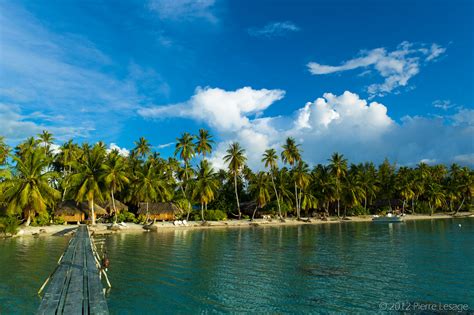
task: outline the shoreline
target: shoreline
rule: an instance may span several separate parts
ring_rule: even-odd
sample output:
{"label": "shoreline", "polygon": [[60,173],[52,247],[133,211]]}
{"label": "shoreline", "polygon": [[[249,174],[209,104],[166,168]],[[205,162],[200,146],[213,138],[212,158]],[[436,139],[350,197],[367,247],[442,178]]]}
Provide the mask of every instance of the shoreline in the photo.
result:
{"label": "shoreline", "polygon": [[[311,218],[311,222],[299,221],[293,218],[285,219],[285,222],[281,222],[277,219],[272,220],[260,219],[256,219],[253,221],[243,220],[207,221],[207,225],[203,226],[200,222],[193,221],[189,222],[185,226],[181,225],[174,225],[173,222],[156,222],[155,225],[157,227],[156,231],[148,231],[143,229],[143,225],[134,223],[126,223],[126,226],[117,231],[113,231],[108,229],[111,223],[102,223],[90,228],[96,235],[116,234],[127,233],[125,234],[136,233],[154,233],[164,231],[186,230],[239,228],[260,227],[293,226],[306,225],[335,224],[357,222],[372,222],[372,216],[354,216],[347,219],[339,219],[336,217],[330,217],[327,222],[319,219]],[[0,236],[0,238],[34,237],[57,236],[70,236],[76,229],[78,225],[50,225],[52,226],[34,227],[21,227],[17,235],[13,236]],[[407,215],[403,217],[405,221],[442,219],[465,218],[474,218],[474,213],[470,212],[461,212],[454,216],[449,214],[419,215]]]}

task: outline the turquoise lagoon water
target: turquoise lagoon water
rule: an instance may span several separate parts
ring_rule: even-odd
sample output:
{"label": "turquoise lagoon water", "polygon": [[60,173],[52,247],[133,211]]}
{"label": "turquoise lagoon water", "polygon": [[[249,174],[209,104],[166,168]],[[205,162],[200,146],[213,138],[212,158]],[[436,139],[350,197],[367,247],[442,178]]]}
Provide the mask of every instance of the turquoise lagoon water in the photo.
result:
{"label": "turquoise lagoon water", "polygon": [[[467,304],[474,309],[474,219],[447,219],[440,220],[413,221],[400,224],[349,223],[282,227],[237,228],[112,235],[107,237],[105,242],[111,261],[109,277],[113,287],[106,297],[111,314],[182,313],[210,312],[214,313],[243,312],[288,313],[316,312],[357,313],[378,312],[397,303],[444,303]],[[0,240],[0,313],[34,313],[40,301],[36,294],[43,281],[53,269],[68,241],[67,237],[45,237],[41,238],[21,238]]]}

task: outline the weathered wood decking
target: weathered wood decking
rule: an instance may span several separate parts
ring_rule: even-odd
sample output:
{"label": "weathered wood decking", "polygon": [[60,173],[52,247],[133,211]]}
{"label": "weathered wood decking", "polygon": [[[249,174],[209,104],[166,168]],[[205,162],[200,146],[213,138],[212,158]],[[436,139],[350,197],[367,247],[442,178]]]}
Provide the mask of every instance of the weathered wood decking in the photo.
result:
{"label": "weathered wood decking", "polygon": [[99,275],[99,270],[96,263],[87,226],[81,224],[70,242],[57,268],[51,277],[49,282],[45,290],[42,301],[38,309],[37,314],[108,314],[108,307],[105,298],[101,281]]}

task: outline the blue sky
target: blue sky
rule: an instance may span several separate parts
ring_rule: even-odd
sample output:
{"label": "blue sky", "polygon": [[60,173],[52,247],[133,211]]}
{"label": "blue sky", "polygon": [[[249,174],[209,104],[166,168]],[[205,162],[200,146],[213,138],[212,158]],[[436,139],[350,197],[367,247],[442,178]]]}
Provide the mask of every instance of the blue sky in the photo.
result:
{"label": "blue sky", "polygon": [[370,160],[378,162],[387,157],[401,165],[412,165],[420,162],[474,164],[474,78],[473,1],[295,1],[151,0],[147,1],[0,1],[0,132],[11,145],[46,128],[54,133],[59,143],[69,138],[92,142],[99,140],[130,150],[137,137],[144,136],[165,156],[170,154],[176,137],[185,131],[195,132],[202,127],[210,129],[217,141],[212,160],[216,166],[222,166],[221,158],[229,141],[239,141],[246,147],[250,165],[258,169],[261,152],[267,147],[279,148],[285,137],[294,136],[302,145],[304,158],[311,164],[325,162],[332,152],[339,151],[355,162]]}

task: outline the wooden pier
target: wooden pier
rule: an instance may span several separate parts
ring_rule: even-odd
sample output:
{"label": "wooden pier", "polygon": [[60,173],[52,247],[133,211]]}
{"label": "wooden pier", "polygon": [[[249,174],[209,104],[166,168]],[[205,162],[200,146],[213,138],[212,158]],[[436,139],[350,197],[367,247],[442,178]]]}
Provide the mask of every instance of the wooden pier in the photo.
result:
{"label": "wooden pier", "polygon": [[108,314],[108,308],[103,290],[98,263],[91,240],[87,226],[80,225],[60,260],[56,269],[50,277],[44,292],[41,304],[38,309],[37,314]]}

